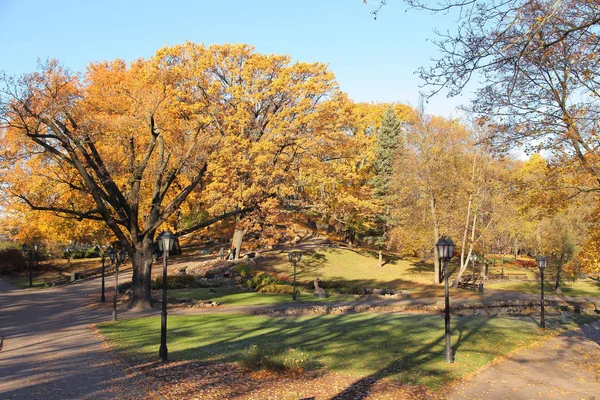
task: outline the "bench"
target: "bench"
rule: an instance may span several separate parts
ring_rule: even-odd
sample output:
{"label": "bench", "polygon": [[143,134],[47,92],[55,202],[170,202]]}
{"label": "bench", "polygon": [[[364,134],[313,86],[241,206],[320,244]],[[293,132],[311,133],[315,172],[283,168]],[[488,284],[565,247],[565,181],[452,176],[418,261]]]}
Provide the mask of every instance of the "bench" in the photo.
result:
{"label": "bench", "polygon": [[504,279],[505,276],[502,274],[488,274],[486,277],[486,279],[492,280],[497,279]]}
{"label": "bench", "polygon": [[483,292],[483,282],[459,282],[458,285],[459,288],[466,289],[476,292],[476,291]]}

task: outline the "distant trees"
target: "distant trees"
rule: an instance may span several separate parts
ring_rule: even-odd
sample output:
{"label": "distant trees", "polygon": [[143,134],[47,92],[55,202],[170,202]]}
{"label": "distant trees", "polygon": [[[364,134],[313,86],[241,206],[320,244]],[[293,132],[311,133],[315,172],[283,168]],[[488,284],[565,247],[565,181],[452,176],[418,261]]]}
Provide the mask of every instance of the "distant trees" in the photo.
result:
{"label": "distant trees", "polygon": [[[429,95],[445,91],[452,96],[461,93],[469,82],[479,81],[471,108],[477,116],[489,122],[491,127],[489,139],[495,150],[506,151],[516,148],[524,149],[531,153],[543,150],[552,155],[554,165],[569,176],[569,182],[563,182],[572,195],[596,193],[600,190],[600,144],[597,133],[600,128],[600,60],[598,56],[600,48],[600,11],[596,2],[583,0],[544,1],[540,0],[472,0],[466,1],[444,0],[437,1],[419,0],[405,0],[410,6],[430,12],[445,13],[458,20],[455,29],[438,33],[433,40],[438,49],[433,65],[420,69],[420,75],[430,89]],[[585,248],[589,251],[586,260],[600,260],[600,254],[592,255],[592,249],[599,249],[599,242],[593,239]],[[376,12],[384,12],[385,1],[374,1]]]}

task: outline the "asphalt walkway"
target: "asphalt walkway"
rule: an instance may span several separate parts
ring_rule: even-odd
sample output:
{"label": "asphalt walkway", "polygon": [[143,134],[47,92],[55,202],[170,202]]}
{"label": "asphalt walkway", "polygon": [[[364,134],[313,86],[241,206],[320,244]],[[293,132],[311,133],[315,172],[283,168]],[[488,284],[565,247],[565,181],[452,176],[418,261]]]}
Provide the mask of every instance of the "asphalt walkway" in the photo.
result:
{"label": "asphalt walkway", "polygon": [[596,399],[600,398],[600,320],[581,328],[565,332],[534,347],[509,356],[504,360],[493,364],[479,373],[469,381],[460,384],[447,396],[451,400],[467,400],[488,399],[499,400],[503,399],[512,400],[551,399],[571,400]]}
{"label": "asphalt walkway", "polygon": [[87,295],[98,295],[99,279],[95,279],[64,287],[41,290],[16,290],[0,279],[0,335],[2,342],[0,353],[0,399],[58,399],[152,399],[152,395],[145,388],[114,356],[111,350],[107,349],[97,335],[90,329],[90,325],[111,318],[110,310],[95,311],[85,307]]}

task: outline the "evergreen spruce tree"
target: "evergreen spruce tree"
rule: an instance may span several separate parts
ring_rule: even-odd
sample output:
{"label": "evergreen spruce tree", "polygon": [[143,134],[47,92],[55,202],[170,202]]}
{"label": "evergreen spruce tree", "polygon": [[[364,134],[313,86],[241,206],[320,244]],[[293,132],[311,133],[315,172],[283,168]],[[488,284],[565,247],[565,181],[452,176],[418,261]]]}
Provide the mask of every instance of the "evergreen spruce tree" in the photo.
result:
{"label": "evergreen spruce tree", "polygon": [[375,174],[371,181],[374,191],[374,197],[381,202],[382,208],[376,220],[376,226],[367,240],[379,247],[379,262],[380,268],[383,264],[382,255],[382,249],[386,246],[388,229],[391,218],[391,210],[394,203],[394,195],[391,188],[393,169],[393,164],[396,157],[404,152],[405,148],[405,140],[401,123],[398,119],[394,110],[391,106],[384,114],[381,127],[378,132],[377,141],[376,158],[374,164],[374,170]]}

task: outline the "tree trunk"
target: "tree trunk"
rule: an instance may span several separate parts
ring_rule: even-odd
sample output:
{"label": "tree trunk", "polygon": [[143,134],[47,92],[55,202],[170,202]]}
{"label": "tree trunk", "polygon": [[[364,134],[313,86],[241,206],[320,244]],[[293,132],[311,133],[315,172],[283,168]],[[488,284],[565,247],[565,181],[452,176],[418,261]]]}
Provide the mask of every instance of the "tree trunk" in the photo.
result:
{"label": "tree trunk", "polygon": [[133,297],[130,307],[134,309],[148,309],[152,307],[151,288],[151,275],[153,259],[153,252],[152,241],[148,236],[135,245],[133,256],[129,254],[132,260],[133,272],[132,282],[133,286]]}
{"label": "tree trunk", "polygon": [[379,249],[379,266],[380,268],[383,267],[382,251],[383,250]]}
{"label": "tree trunk", "polygon": [[242,229],[236,228],[232,239],[232,246],[235,247],[236,251],[234,259],[238,260],[241,252],[241,248],[243,240],[244,237],[248,230],[248,227]]}
{"label": "tree trunk", "polygon": [[438,241],[440,239],[439,234],[439,229],[438,225],[436,203],[435,197],[432,193],[430,196],[430,208],[432,216],[433,224],[434,253],[434,277],[433,284],[440,284],[442,280],[441,271],[437,249],[435,245]]}
{"label": "tree trunk", "polygon": [[484,250],[481,255],[480,274],[480,279],[482,280],[485,278],[486,274],[487,265],[485,257],[486,255],[485,250]]}
{"label": "tree trunk", "polygon": [[560,284],[560,277],[563,265],[564,257],[564,251],[561,255],[558,267],[556,272],[555,291],[555,292],[559,293],[563,293],[562,292]]}

